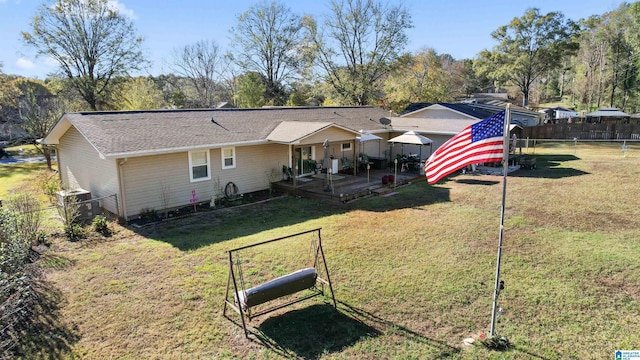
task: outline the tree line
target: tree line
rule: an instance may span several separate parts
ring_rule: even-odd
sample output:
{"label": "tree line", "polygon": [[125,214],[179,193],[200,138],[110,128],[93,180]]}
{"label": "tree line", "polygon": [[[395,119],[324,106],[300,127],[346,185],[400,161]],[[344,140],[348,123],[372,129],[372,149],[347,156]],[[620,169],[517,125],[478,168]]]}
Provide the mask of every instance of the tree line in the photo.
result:
{"label": "tree line", "polygon": [[20,124],[33,137],[43,137],[64,111],[129,110],[169,108],[213,108],[224,102],[237,107],[350,105],[376,105],[397,113],[413,102],[452,102],[490,87],[506,89],[513,103],[532,108],[551,102],[563,103],[578,110],[591,110],[607,106],[635,113],[639,105],[640,3],[622,3],[616,10],[584,19],[573,20],[558,12],[541,13],[538,8],[530,8],[507,24],[499,26],[491,35],[496,44],[492,49],[481,50],[474,59],[457,59],[429,48],[407,53],[407,32],[413,25],[412,13],[400,3],[371,0],[331,0],[324,15],[316,16],[296,14],[280,1],[257,3],[238,16],[230,31],[232,42],[228,49],[223,49],[214,41],[206,39],[174,49],[169,73],[156,76],[130,76],[145,70],[149,64],[142,52],[144,41],[137,33],[133,21],[121,14],[106,0],[59,0],[53,5],[45,3],[37,11],[30,26],[21,33],[24,44],[39,56],[52,58],[59,64],[58,71],[43,81],[4,74],[0,63],[0,122]]}

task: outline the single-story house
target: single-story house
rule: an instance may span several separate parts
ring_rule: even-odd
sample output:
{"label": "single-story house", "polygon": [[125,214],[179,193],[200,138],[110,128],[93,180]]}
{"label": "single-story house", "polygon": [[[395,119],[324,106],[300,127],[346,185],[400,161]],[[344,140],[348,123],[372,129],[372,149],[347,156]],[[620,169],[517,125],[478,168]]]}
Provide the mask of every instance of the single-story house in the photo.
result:
{"label": "single-story house", "polygon": [[631,115],[621,111],[616,108],[601,108],[593,112],[586,114],[586,118],[587,122],[595,123],[610,122],[619,122],[628,123],[631,117]]}
{"label": "single-story house", "polygon": [[326,164],[324,143],[328,140],[328,154],[332,158],[354,163],[357,157],[356,140],[363,130],[386,139],[396,135],[389,120],[392,114],[378,107],[292,107],[286,108],[176,110],[93,112],[66,113],[41,143],[56,147],[59,175],[65,191],[85,190],[94,198],[114,198],[102,203],[104,209],[126,220],[134,219],[140,214],[150,210],[159,211],[188,205],[192,202],[222,198],[227,187],[245,193],[269,189],[271,182],[282,179],[282,169],[289,167],[299,176],[311,174],[315,163]]}
{"label": "single-story house", "polygon": [[[505,106],[480,103],[412,103],[399,115],[402,117],[434,118],[445,118],[451,114],[455,113],[467,115],[470,118],[481,120],[491,116],[505,109]],[[511,105],[511,123],[523,127],[540,125],[544,117],[543,114],[538,113],[516,105]]]}
{"label": "single-story house", "polygon": [[[314,174],[318,166],[335,171],[337,162],[341,170],[357,172],[359,154],[366,154],[369,161],[383,168],[399,155],[417,154],[422,162],[444,142],[467,126],[496,113],[477,106],[474,110],[462,110],[461,104],[431,104],[399,117],[378,107],[273,107],[253,109],[221,109],[81,112],[64,114],[41,143],[56,147],[60,181],[67,192],[81,191],[95,199],[102,198],[102,208],[126,220],[131,220],[148,211],[161,211],[182,207],[195,202],[207,202],[223,198],[228,190],[241,194],[270,189],[272,182],[281,180],[285,169],[296,175],[294,179]],[[387,141],[408,131],[428,137],[433,143],[426,145],[415,145]],[[375,135],[379,140],[357,142],[367,134]],[[520,127],[512,122],[512,131],[517,132]]]}

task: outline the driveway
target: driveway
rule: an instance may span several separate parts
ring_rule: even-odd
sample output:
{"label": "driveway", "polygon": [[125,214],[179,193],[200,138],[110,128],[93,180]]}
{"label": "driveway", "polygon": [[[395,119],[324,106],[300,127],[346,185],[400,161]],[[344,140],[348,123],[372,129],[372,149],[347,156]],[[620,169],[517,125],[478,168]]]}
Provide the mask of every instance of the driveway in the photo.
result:
{"label": "driveway", "polygon": [[[8,158],[4,158],[0,159],[0,165],[10,165],[14,164],[33,163],[42,163],[46,162],[46,159],[42,156],[12,156]],[[54,161],[56,157],[52,157],[52,161]]]}

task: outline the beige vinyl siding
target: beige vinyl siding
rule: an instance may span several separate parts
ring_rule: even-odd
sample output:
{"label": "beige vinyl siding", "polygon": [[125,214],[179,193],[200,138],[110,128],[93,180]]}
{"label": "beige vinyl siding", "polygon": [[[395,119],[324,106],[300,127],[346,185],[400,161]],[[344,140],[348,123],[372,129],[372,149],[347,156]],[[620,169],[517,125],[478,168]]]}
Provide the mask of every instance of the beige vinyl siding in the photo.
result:
{"label": "beige vinyl siding", "polygon": [[[63,187],[68,190],[72,190],[83,189],[91,192],[93,198],[110,196],[118,194],[118,179],[116,161],[112,160],[101,159],[98,152],[91,145],[73,126],[61,138],[58,147],[58,164]],[[102,206],[111,212],[117,213],[118,206],[112,197],[111,199],[103,201]]]}
{"label": "beige vinyl siding", "polygon": [[404,115],[404,117],[415,118],[445,119],[469,119],[472,117],[457,112],[450,109],[439,109],[426,109],[420,110],[415,113]]}
{"label": "beige vinyl siding", "polygon": [[326,138],[330,143],[335,142],[342,142],[355,141],[356,134],[335,127],[331,127],[319,133],[310,136],[304,139],[300,143],[300,145],[317,144],[323,144]]}
{"label": "beige vinyl siding", "polygon": [[[356,143],[355,145],[355,138],[357,135],[339,128],[332,127],[309,137],[300,142],[300,146],[313,144],[316,160],[322,161],[324,157],[324,149],[323,145],[325,140],[329,140],[329,154],[335,158],[339,159],[345,157],[353,160]],[[342,152],[341,148],[343,143],[351,143],[351,150]]]}
{"label": "beige vinyl siding", "polygon": [[[434,152],[447,141],[454,135],[449,135],[429,134],[424,134],[430,139],[433,141],[432,146],[433,152]],[[426,150],[429,147],[425,147]]]}
{"label": "beige vinyl siding", "polygon": [[235,147],[236,157],[236,167],[232,169],[222,169],[221,149],[213,149],[209,150],[211,169],[211,179],[206,181],[190,182],[188,152],[131,158],[127,162],[122,168],[126,202],[126,217],[130,218],[137,215],[146,209],[160,211],[164,209],[189,205],[193,189],[199,202],[211,201],[212,196],[221,197],[227,183],[234,182],[238,188],[239,194],[268,189],[270,185],[270,179],[274,181],[281,179],[281,166],[287,163],[287,146],[279,144],[267,144],[262,145],[239,147]]}

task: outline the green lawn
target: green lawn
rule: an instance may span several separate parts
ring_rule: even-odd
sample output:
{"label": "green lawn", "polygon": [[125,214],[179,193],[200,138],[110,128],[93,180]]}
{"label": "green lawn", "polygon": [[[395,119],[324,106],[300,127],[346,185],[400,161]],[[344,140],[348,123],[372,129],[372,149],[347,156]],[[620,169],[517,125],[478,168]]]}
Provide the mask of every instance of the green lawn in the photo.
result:
{"label": "green lawn", "polygon": [[[421,359],[442,358],[465,359],[597,359],[612,358],[616,349],[640,349],[640,212],[636,198],[640,198],[640,146],[632,145],[624,158],[618,144],[567,144],[549,143],[536,145],[537,170],[517,170],[508,179],[501,278],[506,282],[499,303],[504,309],[496,330],[509,339],[513,346],[506,352],[490,351],[479,345],[465,346],[462,340],[489,331],[499,229],[502,177],[461,175],[432,187],[422,181],[399,189],[394,197],[372,197],[341,206],[291,197],[248,207],[207,212],[141,229],[114,227],[116,233],[109,239],[73,242],[57,240],[43,259],[48,269],[48,279],[59,292],[60,310],[55,315],[59,337],[52,335],[43,352],[61,357],[137,359],[211,358],[270,359],[285,357],[332,359]],[[251,321],[252,341],[246,340],[233,312],[230,321],[222,316],[223,297],[227,279],[227,249],[322,226],[323,242],[338,304],[338,311],[316,299]],[[308,238],[299,243],[277,243],[245,253],[241,259],[250,269],[244,276],[271,276],[309,263]],[[42,340],[34,341],[33,348],[42,347]]]}
{"label": "green lawn", "polygon": [[39,178],[39,176],[33,174],[42,173],[46,170],[46,164],[42,163],[23,163],[21,164],[0,165],[0,199],[6,199],[13,192],[19,189],[29,187],[33,184],[33,180]]}

